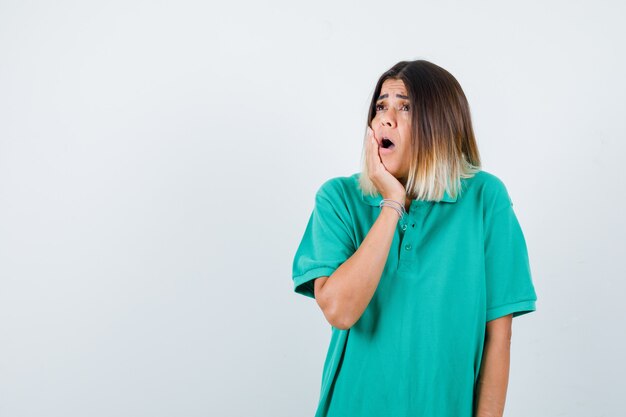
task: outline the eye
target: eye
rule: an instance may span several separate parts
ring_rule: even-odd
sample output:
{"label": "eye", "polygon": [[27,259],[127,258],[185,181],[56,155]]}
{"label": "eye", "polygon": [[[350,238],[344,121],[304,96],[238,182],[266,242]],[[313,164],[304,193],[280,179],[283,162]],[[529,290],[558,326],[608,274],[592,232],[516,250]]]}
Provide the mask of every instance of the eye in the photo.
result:
{"label": "eye", "polygon": [[[376,111],[383,110],[384,106],[381,104],[377,104],[376,103],[375,108]],[[410,105],[408,104],[403,104],[401,108],[406,111],[410,111]]]}

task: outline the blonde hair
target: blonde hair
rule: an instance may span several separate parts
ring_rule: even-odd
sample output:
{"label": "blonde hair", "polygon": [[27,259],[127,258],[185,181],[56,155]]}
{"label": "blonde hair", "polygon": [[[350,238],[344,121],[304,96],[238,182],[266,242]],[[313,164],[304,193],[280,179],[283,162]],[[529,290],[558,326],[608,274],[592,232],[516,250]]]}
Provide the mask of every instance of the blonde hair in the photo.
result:
{"label": "blonde hair", "polygon": [[[461,178],[470,178],[481,169],[480,157],[473,130],[468,102],[459,82],[446,70],[430,62],[423,60],[398,62],[390,69],[381,75],[374,90],[369,109],[366,131],[376,114],[376,103],[384,81],[390,79],[403,81],[411,103],[411,118],[412,122],[410,144],[411,161],[405,187],[408,198],[431,201],[440,201],[446,191],[454,199],[461,193]],[[367,137],[365,132],[364,136],[359,185],[363,193],[373,197],[380,194],[369,178],[366,155]]]}

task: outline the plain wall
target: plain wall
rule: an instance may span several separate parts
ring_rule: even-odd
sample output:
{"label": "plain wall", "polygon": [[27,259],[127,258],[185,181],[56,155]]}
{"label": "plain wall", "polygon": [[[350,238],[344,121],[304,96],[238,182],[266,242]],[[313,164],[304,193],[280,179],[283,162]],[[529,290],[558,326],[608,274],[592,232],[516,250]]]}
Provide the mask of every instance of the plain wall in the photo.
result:
{"label": "plain wall", "polygon": [[624,3],[616,1],[434,2],[212,2],[127,0],[101,2],[0,1],[0,417],[159,416],[312,416],[318,401],[322,369],[331,330],[314,300],[292,292],[291,263],[313,205],[315,192],[326,179],[358,172],[368,103],[378,76],[399,60],[426,59],[447,69],[459,80],[468,98],[484,168],[505,182],[526,237],[537,296],[537,311],[514,319],[510,376],[505,416],[623,416],[625,327],[626,227],[624,218],[625,90]]}

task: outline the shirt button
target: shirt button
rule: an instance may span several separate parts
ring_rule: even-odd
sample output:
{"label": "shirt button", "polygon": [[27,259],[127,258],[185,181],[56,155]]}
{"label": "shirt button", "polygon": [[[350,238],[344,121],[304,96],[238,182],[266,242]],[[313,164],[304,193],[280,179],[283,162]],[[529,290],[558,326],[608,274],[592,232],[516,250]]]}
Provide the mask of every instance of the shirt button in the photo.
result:
{"label": "shirt button", "polygon": [[405,224],[403,225],[402,226],[402,230],[406,230],[407,229],[407,225]]}
{"label": "shirt button", "polygon": [[411,245],[409,244],[408,243],[405,247],[405,248],[407,251],[411,249]]}

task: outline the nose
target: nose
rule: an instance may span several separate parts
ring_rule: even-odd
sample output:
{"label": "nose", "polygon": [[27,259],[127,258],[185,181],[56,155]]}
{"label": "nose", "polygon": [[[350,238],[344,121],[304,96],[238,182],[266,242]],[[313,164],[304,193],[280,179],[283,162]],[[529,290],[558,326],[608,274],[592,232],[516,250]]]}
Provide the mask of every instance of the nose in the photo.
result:
{"label": "nose", "polygon": [[388,110],[385,114],[381,116],[380,121],[381,126],[383,126],[395,128],[396,126],[395,114],[389,114],[394,111],[392,110]]}

